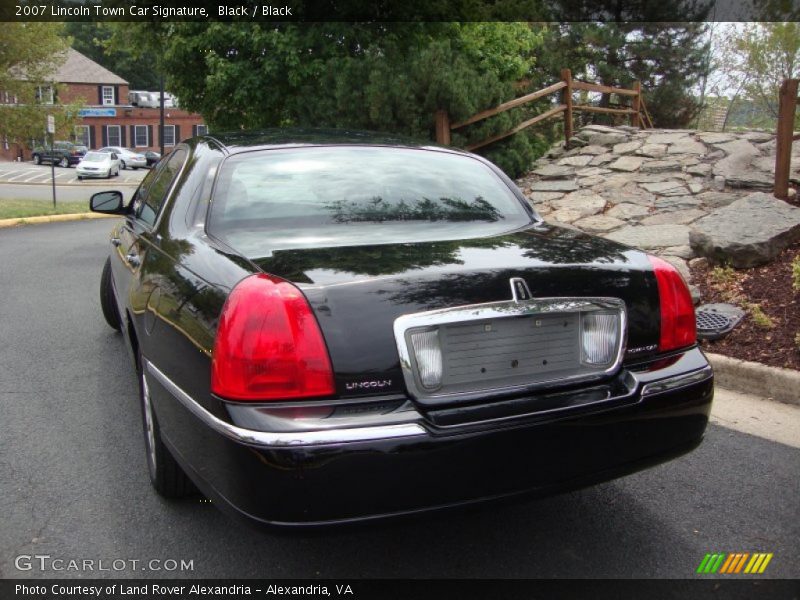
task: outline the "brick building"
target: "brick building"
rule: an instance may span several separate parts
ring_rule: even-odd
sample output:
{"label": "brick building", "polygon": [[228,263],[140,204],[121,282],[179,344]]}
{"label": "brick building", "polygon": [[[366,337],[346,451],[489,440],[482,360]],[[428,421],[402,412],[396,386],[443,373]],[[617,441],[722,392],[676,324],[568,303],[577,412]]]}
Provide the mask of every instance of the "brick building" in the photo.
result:
{"label": "brick building", "polygon": [[[44,104],[54,104],[80,102],[85,106],[80,112],[80,120],[75,129],[74,139],[93,149],[108,145],[130,147],[141,151],[152,150],[159,151],[159,144],[160,109],[133,106],[128,103],[129,84],[125,80],[73,49],[69,49],[64,62],[51,76],[51,82],[61,85],[58,94],[54,93],[55,87],[41,86],[38,99]],[[172,107],[165,109],[164,143],[166,152],[183,139],[205,132],[206,127],[200,115]],[[0,144],[0,159],[15,160],[20,156],[28,160],[32,149],[20,147],[16,144]],[[16,99],[0,95],[0,102],[12,102]]]}

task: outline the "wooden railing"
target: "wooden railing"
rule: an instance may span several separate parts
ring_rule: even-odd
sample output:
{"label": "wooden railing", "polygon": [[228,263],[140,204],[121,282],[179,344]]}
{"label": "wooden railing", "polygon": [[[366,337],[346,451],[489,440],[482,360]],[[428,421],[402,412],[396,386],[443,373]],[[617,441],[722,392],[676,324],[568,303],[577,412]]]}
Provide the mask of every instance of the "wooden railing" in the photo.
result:
{"label": "wooden railing", "polygon": [[[564,137],[567,142],[573,136],[573,111],[579,111],[630,116],[631,125],[635,127],[653,127],[653,122],[646,107],[639,82],[635,82],[632,89],[607,86],[573,80],[569,69],[562,69],[561,74],[561,81],[544,88],[478,113],[464,120],[451,124],[447,110],[437,110],[435,117],[437,142],[444,145],[451,145],[451,131],[456,130],[558,92],[561,94],[561,102],[548,110],[520,123],[509,130],[465,147],[471,151],[503,139],[544,120],[564,114]],[[605,94],[613,94],[632,98],[631,108],[615,108],[573,104],[573,90],[597,92]]]}
{"label": "wooden railing", "polygon": [[776,132],[776,156],[774,182],[774,197],[781,199],[787,199],[791,164],[791,153],[793,140],[799,137],[794,135],[794,125],[796,106],[798,99],[798,79],[785,79],[780,89],[779,104],[779,114]]}

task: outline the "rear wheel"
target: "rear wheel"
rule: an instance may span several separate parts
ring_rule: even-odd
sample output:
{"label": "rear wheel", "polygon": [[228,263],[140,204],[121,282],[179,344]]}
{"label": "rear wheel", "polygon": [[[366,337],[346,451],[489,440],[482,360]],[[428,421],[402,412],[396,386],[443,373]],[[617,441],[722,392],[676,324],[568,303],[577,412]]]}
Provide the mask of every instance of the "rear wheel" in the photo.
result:
{"label": "rear wheel", "polygon": [[100,288],[100,298],[103,315],[109,326],[118,331],[121,329],[121,321],[116,301],[114,297],[110,258],[110,256],[106,261],[102,272]]}
{"label": "rear wheel", "polygon": [[121,161],[121,167],[123,170],[127,168],[126,163],[123,161]]}
{"label": "rear wheel", "polygon": [[67,158],[66,157],[62,157],[58,163],[58,167],[59,166],[63,168],[67,168],[69,167],[69,163]]}
{"label": "rear wheel", "polygon": [[151,482],[157,493],[166,498],[180,498],[196,492],[196,488],[179,465],[161,439],[159,424],[153,408],[148,382],[144,370],[143,362],[139,355],[138,366],[140,403],[142,410],[144,436],[148,467]]}

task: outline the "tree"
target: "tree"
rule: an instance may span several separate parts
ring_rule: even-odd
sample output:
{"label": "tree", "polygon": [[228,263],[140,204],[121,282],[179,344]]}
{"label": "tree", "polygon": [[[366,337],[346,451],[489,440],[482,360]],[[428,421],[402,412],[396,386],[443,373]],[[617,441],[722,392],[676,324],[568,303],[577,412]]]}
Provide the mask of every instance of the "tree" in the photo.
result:
{"label": "tree", "polygon": [[730,42],[732,51],[737,58],[737,68],[740,76],[744,81],[744,91],[748,98],[757,102],[777,119],[778,113],[780,87],[784,79],[795,78],[800,74],[800,23],[792,22],[749,23],[740,29],[737,35],[731,35]]}
{"label": "tree", "polygon": [[108,52],[109,42],[115,29],[104,23],[73,21],[65,24],[64,34],[71,37],[73,48],[117,75],[128,81],[132,90],[157,90],[159,85],[158,73],[153,69],[153,57],[143,53],[136,52],[135,47],[127,46],[121,46]]}
{"label": "tree", "polygon": [[36,22],[11,22],[4,24],[2,37],[0,41],[0,91],[8,94],[9,99],[16,97],[16,103],[0,103],[0,137],[11,143],[25,144],[31,140],[42,138],[46,123],[46,114],[53,114],[56,119],[56,137],[71,136],[77,113],[77,106],[55,106],[43,104],[39,97],[39,87],[54,87],[53,93],[57,99],[58,87],[53,85],[51,75],[64,59],[68,41],[60,35],[61,29],[59,24]]}
{"label": "tree", "polygon": [[[183,107],[201,113],[213,129],[246,129],[284,126],[345,127],[387,131],[431,139],[436,109],[447,109],[455,121],[514,97],[517,82],[526,78],[532,85],[542,80],[543,74],[534,71],[535,56],[543,41],[541,29],[522,23],[399,23],[387,22],[343,23],[189,22],[172,24],[163,38],[163,62],[169,88],[179,97]],[[534,157],[533,138],[526,133],[487,148],[487,154],[512,174],[528,166]],[[523,118],[523,110],[475,126],[453,141],[459,144],[503,131]],[[134,35],[143,24],[114,24],[113,40]]]}
{"label": "tree", "polygon": [[[640,2],[633,0],[579,0],[568,4],[570,18],[580,17],[581,22],[564,22],[552,29],[547,46],[553,49],[547,56],[546,67],[554,77],[565,67],[571,68],[574,77],[613,86],[628,87],[636,80],[640,80],[648,108],[657,126],[678,127],[689,123],[699,109],[693,90],[703,74],[707,60],[707,42],[704,35],[706,24],[695,20],[704,18],[709,8],[705,2]],[[608,106],[612,99],[607,93],[600,98],[600,106]]]}

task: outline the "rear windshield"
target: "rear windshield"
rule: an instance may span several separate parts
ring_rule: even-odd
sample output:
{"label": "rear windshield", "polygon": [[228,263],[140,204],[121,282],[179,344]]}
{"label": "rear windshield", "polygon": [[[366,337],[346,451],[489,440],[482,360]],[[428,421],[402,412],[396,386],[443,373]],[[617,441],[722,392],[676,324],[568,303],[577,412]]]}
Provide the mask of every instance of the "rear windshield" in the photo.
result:
{"label": "rear windshield", "polygon": [[339,146],[251,152],[230,157],[222,165],[214,191],[207,226],[209,232],[248,256],[263,256],[271,251],[282,249],[461,239],[501,234],[522,227],[530,222],[530,217],[510,190],[490,168],[475,159],[443,152],[403,148]]}

